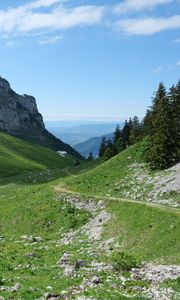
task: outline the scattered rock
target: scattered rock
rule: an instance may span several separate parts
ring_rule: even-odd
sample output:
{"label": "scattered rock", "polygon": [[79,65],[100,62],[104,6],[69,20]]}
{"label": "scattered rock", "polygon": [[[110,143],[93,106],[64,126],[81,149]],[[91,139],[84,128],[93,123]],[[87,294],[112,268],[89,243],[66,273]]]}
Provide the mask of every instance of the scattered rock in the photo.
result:
{"label": "scattered rock", "polygon": [[29,252],[25,254],[26,257],[35,258],[39,257],[39,255],[37,253],[33,252]]}
{"label": "scattered rock", "polygon": [[77,232],[78,231],[73,231],[73,230],[69,232],[64,234],[64,236],[59,242],[59,244],[64,245],[70,245],[74,240],[76,236]]}
{"label": "scattered rock", "polygon": [[43,296],[47,297],[44,299],[52,299],[50,300],[58,299],[62,299],[61,295],[60,294],[52,293],[48,293]]}
{"label": "scattered rock", "polygon": [[35,237],[26,235],[22,235],[21,238],[22,239],[28,242],[33,243],[38,243],[43,241],[44,240],[40,237],[39,236]]}
{"label": "scattered rock", "polygon": [[10,291],[15,292],[22,287],[21,286],[19,283],[17,283],[12,287],[11,286]]}
{"label": "scattered rock", "polygon": [[60,260],[58,261],[58,265],[62,268],[64,268],[64,274],[63,272],[64,276],[68,277],[71,276],[72,276],[75,270],[75,266],[70,265],[70,254],[68,253],[64,253]]}
{"label": "scattered rock", "polygon": [[69,262],[70,254],[68,253],[64,253],[60,260],[59,259],[58,263],[60,266],[64,266],[68,264]]}
{"label": "scattered rock", "polygon": [[109,271],[113,270],[113,268],[110,264],[108,265],[102,262],[99,263],[95,261],[94,261],[92,262],[91,263],[91,270],[99,272],[104,271]]}
{"label": "scattered rock", "polygon": [[75,269],[79,269],[85,266],[86,262],[84,260],[80,260],[80,259],[76,261],[75,264]]}
{"label": "scattered rock", "polygon": [[49,290],[53,290],[53,287],[51,286],[47,286],[46,289]]}
{"label": "scattered rock", "polygon": [[90,240],[100,240],[103,228],[103,225],[109,221],[110,219],[110,214],[108,214],[105,210],[101,210],[99,214],[93,217],[88,223],[84,225],[84,230],[85,234],[89,237]]}
{"label": "scattered rock", "polygon": [[142,268],[138,269],[132,269],[132,278],[136,278],[135,279],[139,278],[147,280],[152,282],[159,283],[164,281],[168,279],[178,279],[176,278],[180,277],[180,266],[172,265],[158,265],[148,264]]}
{"label": "scattered rock", "polygon": [[99,276],[94,276],[91,280],[92,283],[98,285],[96,284],[100,284],[101,281],[100,280]]}

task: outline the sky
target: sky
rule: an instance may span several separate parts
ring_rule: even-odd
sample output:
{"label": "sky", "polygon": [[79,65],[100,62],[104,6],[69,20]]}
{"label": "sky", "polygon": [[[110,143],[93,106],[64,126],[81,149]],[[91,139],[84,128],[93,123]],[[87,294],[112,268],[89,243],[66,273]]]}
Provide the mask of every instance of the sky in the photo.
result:
{"label": "sky", "polygon": [[180,79],[180,0],[71,0],[0,0],[0,76],[7,79],[15,91],[21,94],[30,94],[36,98],[38,107],[45,120],[70,120],[121,121],[137,114],[141,119],[151,104],[151,100],[161,80],[168,89]]}

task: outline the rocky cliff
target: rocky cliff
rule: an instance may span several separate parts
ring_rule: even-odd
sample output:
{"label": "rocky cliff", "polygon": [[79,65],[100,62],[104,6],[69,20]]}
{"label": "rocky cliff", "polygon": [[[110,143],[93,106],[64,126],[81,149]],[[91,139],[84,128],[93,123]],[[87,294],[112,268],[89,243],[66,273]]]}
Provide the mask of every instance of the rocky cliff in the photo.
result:
{"label": "rocky cliff", "polygon": [[71,147],[58,139],[46,130],[43,120],[42,115],[38,111],[35,98],[31,96],[27,95],[19,95],[12,90],[8,81],[0,77],[0,129],[7,132],[12,135],[32,142],[37,143],[55,150],[61,150],[66,151],[70,154],[80,158],[80,154]]}

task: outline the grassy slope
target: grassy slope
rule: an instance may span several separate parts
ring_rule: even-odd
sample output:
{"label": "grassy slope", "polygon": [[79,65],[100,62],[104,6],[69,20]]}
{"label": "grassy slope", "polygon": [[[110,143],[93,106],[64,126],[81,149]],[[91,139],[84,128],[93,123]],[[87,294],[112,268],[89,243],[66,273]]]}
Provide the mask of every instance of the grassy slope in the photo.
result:
{"label": "grassy slope", "polygon": [[[73,280],[64,278],[60,269],[56,264],[59,259],[62,255],[67,250],[65,246],[57,247],[56,244],[60,237],[60,231],[65,232],[73,228],[74,229],[85,223],[89,216],[86,212],[76,210],[72,210],[70,206],[61,201],[56,201],[56,197],[52,187],[48,185],[26,186],[19,186],[13,184],[1,187],[0,196],[1,209],[0,212],[0,236],[4,237],[0,242],[0,285],[11,286],[18,282],[22,287],[22,289],[13,294],[13,299],[35,299],[46,291],[47,286],[52,285],[56,291],[60,291],[72,285],[79,283],[79,279]],[[44,240],[36,245],[21,238],[22,235],[33,236],[38,236]],[[8,297],[12,296],[12,292],[0,292],[2,296]],[[33,253],[37,253],[37,257],[33,258],[26,256],[26,253]],[[39,288],[33,291],[30,291],[30,288]]]}
{"label": "grassy slope", "polygon": [[[63,158],[58,155],[53,151],[49,149],[17,139],[5,133],[0,132],[0,183],[1,181],[0,191],[0,286],[13,286],[17,281],[24,287],[19,291],[13,294],[13,299],[35,299],[46,291],[46,286],[53,285],[55,290],[62,290],[78,283],[81,279],[77,280],[65,279],[63,276],[59,277],[60,268],[55,265],[64,252],[67,247],[55,247],[56,242],[60,237],[60,231],[64,232],[77,228],[86,222],[89,216],[88,212],[80,211],[73,209],[63,201],[57,201],[53,187],[46,183],[42,183],[59,176],[63,176],[68,175],[67,169],[74,171],[74,158],[69,157]],[[34,236],[39,236],[44,240],[38,246],[34,245],[21,239],[21,235]],[[0,291],[0,295],[5,296],[5,299],[12,296],[11,292],[4,292]],[[26,257],[27,252],[36,252],[37,258]],[[31,287],[36,289],[30,292]],[[84,166],[78,168],[79,172]],[[35,181],[36,185],[32,185]],[[42,182],[40,185],[36,183]]]}
{"label": "grassy slope", "polygon": [[[171,198],[171,200],[177,203],[180,203],[180,195],[176,192],[162,192],[157,190],[158,183],[155,187],[155,182],[159,182],[161,177],[166,182],[171,180],[168,176],[170,170],[158,171],[150,171],[146,163],[144,165],[144,155],[146,147],[146,138],[144,140],[130,147],[114,157],[88,172],[84,173],[80,176],[68,178],[64,182],[64,187],[71,190],[89,195],[95,195],[119,198],[146,202],[151,201],[161,203],[161,200]],[[151,193],[153,189],[154,200]],[[172,201],[169,201],[169,205],[171,205]],[[161,182],[161,187],[164,185]],[[166,204],[168,205],[168,200]]]}
{"label": "grassy slope", "polygon": [[[147,261],[155,260],[166,263],[180,263],[180,255],[178,250],[180,247],[180,242],[178,238],[180,235],[180,215],[179,210],[174,210],[170,208],[149,207],[142,203],[132,203],[121,201],[121,194],[123,189],[127,190],[131,188],[128,180],[121,188],[117,187],[117,183],[124,179],[127,175],[129,179],[131,170],[129,166],[135,163],[142,163],[142,160],[146,142],[144,139],[144,141],[131,147],[108,161],[89,171],[75,177],[69,177],[63,180],[63,186],[68,189],[73,191],[82,193],[85,195],[92,195],[100,197],[106,195],[106,206],[109,211],[114,217],[112,221],[108,226],[106,230],[106,235],[108,238],[116,236],[120,244],[120,249],[127,251],[133,254],[140,255],[142,259],[149,260]],[[108,196],[118,197],[114,199]],[[143,185],[138,188],[143,189]],[[62,186],[62,182],[58,186]]]}
{"label": "grassy slope", "polygon": [[180,264],[180,255],[179,251],[180,247],[180,242],[179,238],[180,234],[180,211],[173,210],[166,208],[150,207],[144,204],[130,203],[119,201],[107,201],[106,204],[107,209],[113,216],[113,218],[106,228],[105,233],[106,238],[116,237],[119,244],[119,249],[137,256],[144,261],[153,261],[164,264]]}
{"label": "grassy slope", "polygon": [[[50,150],[23,142],[3,134],[1,134],[0,162],[4,171],[2,179],[8,183],[13,177],[14,182],[0,187],[0,236],[4,237],[0,241],[0,285],[11,286],[18,282],[22,287],[16,292],[2,292],[3,297],[17,299],[36,299],[46,292],[48,286],[52,286],[54,292],[58,293],[69,287],[79,285],[84,277],[83,273],[76,278],[64,278],[62,269],[57,266],[57,262],[64,252],[69,252],[78,257],[78,249],[83,246],[82,242],[78,242],[72,245],[57,245],[62,232],[66,232],[72,229],[76,229],[86,222],[89,216],[86,212],[72,209],[62,198],[58,200],[53,188],[59,181],[37,185],[23,184],[22,181],[27,171],[35,175],[44,169],[57,168],[59,164],[69,172],[79,172],[83,169],[89,168],[88,164],[74,169],[69,161],[57,157],[55,153]],[[120,245],[119,249],[138,255],[141,259],[149,261],[153,260],[165,263],[180,263],[179,246],[178,236],[180,236],[179,211],[148,206],[141,204],[107,200],[106,208],[112,215],[112,220],[105,227],[104,238],[116,237]],[[92,183],[98,195],[107,193],[106,185],[114,182],[118,176],[123,177],[128,172],[127,165],[136,161],[141,161],[141,153],[143,147],[136,146],[125,152],[93,170],[64,181],[69,183],[68,188],[80,190],[88,194],[92,192],[86,184]],[[127,298],[123,296],[113,296],[113,291],[106,287],[102,287],[101,295],[93,295],[98,299],[109,299],[118,300]],[[41,236],[43,241],[37,244],[33,244],[22,240],[21,235]],[[36,253],[37,257],[32,258],[27,256],[26,253]],[[19,185],[14,179],[19,174]],[[77,184],[80,180],[86,180],[82,183]],[[97,176],[95,181],[90,177]],[[86,257],[91,261],[94,257]],[[128,157],[128,164],[124,159]],[[104,256],[105,260],[110,259]],[[135,297],[136,300],[141,298]]]}
{"label": "grassy slope", "polygon": [[[54,190],[54,185],[58,182],[44,183],[34,185],[26,182],[31,173],[29,181],[33,181],[34,176],[39,181],[46,181],[46,177],[39,174],[47,169],[65,168],[66,172],[79,172],[97,165],[100,162],[87,163],[75,168],[72,165],[72,159],[62,159],[50,150],[21,141],[1,132],[0,137],[0,150],[1,180],[5,184],[0,186],[0,204],[1,208],[0,213],[0,287],[6,286],[12,287],[18,282],[21,287],[15,292],[1,291],[0,294],[7,299],[11,298],[16,299],[36,299],[43,295],[47,290],[47,286],[52,286],[54,292],[59,293],[69,287],[79,285],[83,280],[85,274],[79,274],[79,278],[67,278],[63,276],[63,270],[57,266],[57,262],[64,252],[69,252],[78,257],[79,248],[82,247],[82,241],[76,243],[71,246],[58,244],[61,234],[72,229],[76,229],[83,225],[88,219],[91,214],[73,208],[62,199],[58,198]],[[23,235],[32,237],[39,236],[43,239],[41,242],[35,244],[28,240],[27,241],[22,238]],[[110,290],[107,299],[115,299]],[[35,253],[35,257],[29,257],[27,253]],[[119,296],[118,299],[126,299],[126,297]],[[106,289],[101,291],[107,296]],[[144,299],[140,297],[135,297],[131,299]],[[86,259],[92,260],[93,256]]]}
{"label": "grassy slope", "polygon": [[56,152],[44,147],[30,143],[24,141],[13,137],[3,132],[0,132],[0,170],[1,168],[0,180],[2,183],[7,180],[11,177],[10,181],[15,181],[19,180],[21,182],[28,179],[28,177],[35,173],[41,173],[43,177],[47,177],[47,170],[52,170],[60,175],[60,171],[66,167],[74,165],[74,159],[70,157],[63,158],[56,154]]}
{"label": "grassy slope", "polygon": [[[76,230],[86,222],[91,215],[87,212],[74,209],[61,198],[57,197],[51,183],[47,184],[36,185],[20,186],[12,184],[1,187],[0,198],[1,209],[0,212],[0,287],[14,286],[18,282],[21,287],[15,292],[1,291],[0,295],[8,299],[23,299],[32,300],[39,299],[44,293],[48,291],[47,286],[53,287],[53,293],[59,293],[73,286],[79,286],[82,282],[84,278],[84,271],[79,271],[79,276],[74,278],[70,277],[64,277],[63,270],[56,264],[65,252],[71,253],[75,263],[77,258],[85,259],[90,262],[95,259],[90,255],[79,253],[79,249],[86,245],[85,237],[80,233],[79,240],[71,245],[64,245],[58,243],[62,233],[67,232],[72,229]],[[123,300],[130,298],[118,295],[113,289],[109,290],[108,282],[104,287],[96,290],[89,291],[90,295],[96,293],[98,299],[102,299]],[[35,237],[40,237],[43,239],[38,243],[33,243],[22,238],[23,235]],[[132,300],[142,300],[145,298],[139,297],[131,297]],[[35,253],[36,257],[28,257],[27,253]],[[106,278],[106,274],[101,274],[102,277]]]}
{"label": "grassy slope", "polygon": [[64,181],[65,185],[68,189],[86,194],[94,195],[103,195],[120,196],[120,192],[119,187],[117,189],[117,184],[120,180],[129,175],[130,171],[128,167],[134,163],[141,163],[143,155],[146,142],[144,141],[142,142],[130,147],[126,150],[117,155],[111,159],[105,162],[96,168],[75,178],[68,178]]}

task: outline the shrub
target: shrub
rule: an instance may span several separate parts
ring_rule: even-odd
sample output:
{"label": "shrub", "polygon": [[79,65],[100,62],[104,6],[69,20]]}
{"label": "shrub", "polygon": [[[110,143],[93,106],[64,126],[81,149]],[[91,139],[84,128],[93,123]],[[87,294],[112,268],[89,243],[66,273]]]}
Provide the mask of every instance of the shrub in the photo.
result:
{"label": "shrub", "polygon": [[112,256],[112,260],[113,266],[116,271],[128,271],[132,269],[133,268],[140,267],[140,262],[137,258],[132,255],[126,253],[122,251],[123,252],[117,251],[119,252],[114,252]]}

